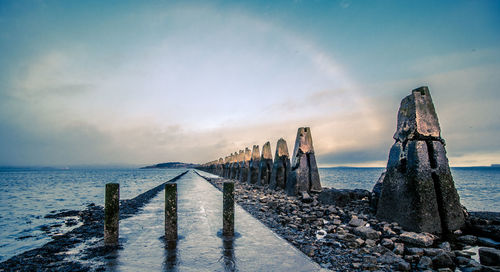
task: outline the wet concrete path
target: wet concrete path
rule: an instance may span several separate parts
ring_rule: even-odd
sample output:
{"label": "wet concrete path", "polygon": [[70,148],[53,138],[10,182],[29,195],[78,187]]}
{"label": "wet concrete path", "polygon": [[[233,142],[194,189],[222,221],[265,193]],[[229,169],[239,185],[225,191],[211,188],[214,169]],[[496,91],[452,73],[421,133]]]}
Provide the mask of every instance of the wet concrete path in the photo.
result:
{"label": "wet concrete path", "polygon": [[117,251],[114,259],[108,260],[107,271],[317,271],[321,270],[318,265],[286,241],[279,237],[239,206],[235,204],[235,231],[240,234],[233,240],[225,241],[218,235],[222,228],[222,193],[194,172],[192,170],[177,181],[178,193],[178,213],[179,239],[175,250],[165,250],[165,243],[161,237],[164,235],[164,193],[162,192],[149,203],[138,215],[120,221],[120,236],[123,249]]}

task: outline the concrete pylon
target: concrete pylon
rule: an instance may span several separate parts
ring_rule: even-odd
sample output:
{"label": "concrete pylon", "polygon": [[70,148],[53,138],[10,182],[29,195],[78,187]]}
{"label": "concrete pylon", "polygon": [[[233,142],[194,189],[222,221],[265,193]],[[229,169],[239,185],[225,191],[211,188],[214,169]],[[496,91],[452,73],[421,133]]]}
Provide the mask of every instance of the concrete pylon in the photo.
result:
{"label": "concrete pylon", "polygon": [[240,169],[242,160],[243,162],[244,156],[244,150],[239,150],[238,154],[236,154],[235,162],[232,169],[234,172],[234,179],[239,179],[240,175]]}
{"label": "concrete pylon", "polygon": [[239,164],[240,168],[239,177],[240,182],[247,182],[248,175],[249,169],[249,164],[251,157],[251,152],[249,148],[245,148],[245,150],[242,156],[242,159]]}
{"label": "concrete pylon", "polygon": [[263,145],[262,152],[260,160],[258,176],[258,180],[257,184],[261,186],[269,186],[273,165],[272,155],[270,143],[269,141]]}
{"label": "concrete pylon", "polygon": [[464,216],[458,193],[455,188],[445,151],[444,142],[440,135],[440,128],[436,112],[427,86],[412,90],[412,94],[403,99],[398,114],[397,129],[394,135],[395,142],[390,151],[386,171],[377,205],[377,217],[388,222],[397,222],[405,229],[418,232],[448,233],[461,228],[464,224]]}
{"label": "concrete pylon", "polygon": [[236,177],[235,170],[235,166],[237,163],[237,152],[233,152],[230,158],[229,173],[228,178],[230,179],[234,179]]}
{"label": "concrete pylon", "polygon": [[230,169],[230,165],[229,156],[226,156],[224,162],[224,169],[223,176],[224,178],[228,178],[229,177]]}
{"label": "concrete pylon", "polygon": [[287,195],[296,195],[302,192],[321,192],[322,189],[320,181],[319,174],[315,157],[311,132],[309,127],[302,127],[298,129],[292,161],[290,178],[286,185]]}
{"label": "concrete pylon", "polygon": [[259,169],[260,163],[260,159],[261,153],[260,155],[259,145],[253,145],[251,158],[249,164],[249,170],[248,175],[247,182],[251,184],[257,184],[258,180]]}
{"label": "concrete pylon", "polygon": [[286,141],[282,138],[280,138],[277,143],[276,149],[272,171],[270,181],[270,188],[273,189],[281,188],[281,189],[285,190],[291,167],[288,149]]}
{"label": "concrete pylon", "polygon": [[221,176],[221,177],[223,176],[224,166],[224,162],[223,158],[219,158],[217,166],[217,175]]}

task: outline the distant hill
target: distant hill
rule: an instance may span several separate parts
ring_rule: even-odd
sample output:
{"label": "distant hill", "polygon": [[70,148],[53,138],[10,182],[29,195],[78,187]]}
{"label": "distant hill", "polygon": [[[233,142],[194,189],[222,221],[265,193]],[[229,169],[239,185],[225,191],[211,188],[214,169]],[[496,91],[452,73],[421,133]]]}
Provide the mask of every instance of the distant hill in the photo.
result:
{"label": "distant hill", "polygon": [[169,162],[165,163],[161,163],[149,166],[142,167],[139,169],[155,169],[174,168],[193,168],[199,166],[198,164],[187,163],[177,162]]}
{"label": "distant hill", "polygon": [[491,164],[491,167],[500,167],[500,164]]}

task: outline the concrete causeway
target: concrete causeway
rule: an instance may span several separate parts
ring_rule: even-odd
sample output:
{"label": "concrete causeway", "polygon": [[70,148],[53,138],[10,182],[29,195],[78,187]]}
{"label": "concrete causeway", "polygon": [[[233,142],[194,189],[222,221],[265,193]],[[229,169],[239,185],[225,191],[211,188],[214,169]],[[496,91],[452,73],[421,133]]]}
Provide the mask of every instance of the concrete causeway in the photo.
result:
{"label": "concrete causeway", "polygon": [[286,241],[278,236],[235,203],[235,230],[238,235],[234,240],[224,241],[220,235],[222,227],[222,193],[194,172],[190,171],[177,181],[178,191],[178,213],[179,239],[175,250],[168,250],[162,237],[164,233],[164,193],[160,193],[137,215],[120,221],[120,243],[124,247],[108,260],[106,265],[108,271],[322,271],[321,267]]}

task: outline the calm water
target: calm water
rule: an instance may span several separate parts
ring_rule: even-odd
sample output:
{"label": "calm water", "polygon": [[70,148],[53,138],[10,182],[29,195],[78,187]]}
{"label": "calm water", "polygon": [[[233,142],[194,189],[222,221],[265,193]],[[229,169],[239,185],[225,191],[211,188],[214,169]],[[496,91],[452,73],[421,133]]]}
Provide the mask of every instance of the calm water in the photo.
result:
{"label": "calm water", "polygon": [[[452,168],[452,173],[456,187],[459,193],[462,205],[466,206],[469,211],[493,211],[500,212],[500,167],[466,167],[464,168]],[[371,190],[385,168],[324,168],[320,170],[320,176],[323,187],[333,187],[339,189],[353,189],[358,188]]]}
{"label": "calm water", "polygon": [[[185,169],[158,170],[118,169],[70,170],[15,170],[0,169],[0,262],[5,260],[12,256],[40,246],[52,239],[41,228],[42,226],[62,223],[55,219],[44,219],[45,215],[54,210],[71,209],[84,209],[87,203],[104,204],[104,184],[111,182],[120,183],[121,199],[131,198],[182,173]],[[470,210],[486,210],[500,212],[500,168],[480,168],[453,168],[452,170],[456,186],[461,198],[461,202]],[[384,169],[380,168],[327,168],[319,170],[323,187],[346,188],[350,189],[359,188],[370,190]]]}
{"label": "calm water", "polygon": [[78,210],[84,209],[87,204],[92,203],[99,205],[104,205],[104,192],[105,184],[112,182],[120,183],[120,199],[126,199],[131,198],[168,180],[185,171],[185,169],[158,170],[116,169],[68,170],[26,170],[16,171],[0,169],[0,262],[5,260],[14,255],[41,246],[52,239],[42,230],[42,226],[63,223],[58,219],[45,219],[44,216],[52,211],[61,209]]}

